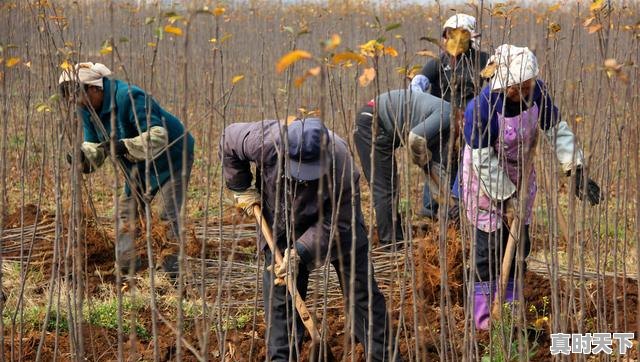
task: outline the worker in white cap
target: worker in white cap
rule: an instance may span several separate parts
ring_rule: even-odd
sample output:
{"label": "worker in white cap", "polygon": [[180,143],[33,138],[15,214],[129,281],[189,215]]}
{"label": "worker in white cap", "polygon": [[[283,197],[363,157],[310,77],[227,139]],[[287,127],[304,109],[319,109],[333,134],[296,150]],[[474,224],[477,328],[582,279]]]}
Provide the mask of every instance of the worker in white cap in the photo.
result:
{"label": "worker in white cap", "polygon": [[[138,229],[137,216],[139,211],[144,210],[157,195],[161,196],[163,208],[160,218],[168,224],[167,238],[172,246],[164,255],[160,264],[172,279],[178,275],[177,241],[179,237],[179,211],[182,206],[193,162],[194,140],[179,119],[162,108],[157,102],[138,87],[112,77],[112,73],[104,64],[84,62],[64,71],[59,77],[59,88],[64,99],[77,105],[78,113],[82,120],[84,141],[81,146],[79,163],[84,173],[90,173],[102,165],[108,156],[113,156],[115,161],[121,165],[125,172],[125,189],[121,198],[118,217],[119,223],[116,248],[118,265],[123,273],[132,272],[142,266],[142,260],[136,253],[134,240]],[[72,156],[68,154],[68,161],[74,164]],[[112,118],[115,118],[115,130],[112,129]],[[116,137],[111,138],[112,130]]]}
{"label": "worker in white cap", "polygon": [[[563,172],[576,178],[576,196],[594,205],[601,201],[600,189],[596,182],[587,177],[583,153],[576,144],[575,137],[567,123],[561,120],[560,114],[543,82],[538,79],[539,71],[536,56],[527,48],[505,44],[497,48],[483,73],[490,78],[490,83],[468,105],[465,114],[464,133],[465,143],[463,156],[461,185],[462,189],[461,202],[465,207],[466,217],[475,228],[474,318],[477,329],[489,329],[491,299],[495,293],[503,259],[503,254],[509,235],[512,217],[521,217],[524,222],[522,237],[517,246],[522,251],[516,253],[518,263],[512,261],[504,296],[506,302],[516,301],[522,290],[522,280],[516,281],[516,265],[522,273],[527,268],[524,261],[530,250],[529,226],[532,220],[532,211],[537,189],[535,167],[524,177],[525,164],[534,150],[539,129],[546,136],[552,145]],[[513,213],[518,203],[522,203],[523,215]]]}

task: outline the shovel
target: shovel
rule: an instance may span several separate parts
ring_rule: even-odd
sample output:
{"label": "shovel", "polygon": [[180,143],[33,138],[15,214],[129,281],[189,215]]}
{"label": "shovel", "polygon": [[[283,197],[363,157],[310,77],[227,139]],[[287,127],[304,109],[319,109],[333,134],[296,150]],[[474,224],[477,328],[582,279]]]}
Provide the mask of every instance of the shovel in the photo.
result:
{"label": "shovel", "polygon": [[[288,292],[290,293],[295,303],[295,307],[303,323],[311,337],[311,344],[309,361],[317,361],[319,348],[322,344],[322,339],[315,320],[309,311],[304,301],[295,287],[295,281],[291,278],[287,277],[285,281]],[[272,233],[268,224],[264,220],[260,205],[254,205],[253,209],[257,222],[260,224],[261,230],[272,253],[275,258],[276,263],[283,263],[283,257],[272,237]],[[327,347],[321,351],[324,355],[326,361],[337,361],[332,353],[331,349]]]}
{"label": "shovel", "polygon": [[501,267],[500,278],[498,282],[497,294],[494,299],[491,314],[493,321],[501,320],[502,315],[502,306],[504,298],[504,294],[509,278],[510,271],[512,263],[518,244],[523,236],[523,229],[524,209],[528,202],[529,194],[527,188],[531,172],[534,166],[534,160],[537,147],[537,143],[539,131],[536,128],[532,143],[532,148],[523,166],[523,171],[518,189],[518,195],[522,195],[518,207],[514,213],[515,217],[511,220],[508,220],[509,228],[509,236],[504,253]]}

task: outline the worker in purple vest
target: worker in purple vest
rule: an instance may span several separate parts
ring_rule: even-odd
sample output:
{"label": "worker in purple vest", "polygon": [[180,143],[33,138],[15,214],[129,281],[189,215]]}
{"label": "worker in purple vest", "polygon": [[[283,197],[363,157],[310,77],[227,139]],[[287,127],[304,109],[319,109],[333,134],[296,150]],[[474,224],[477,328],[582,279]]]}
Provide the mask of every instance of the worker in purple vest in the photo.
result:
{"label": "worker in purple vest", "polygon": [[[491,297],[494,293],[502,262],[502,254],[509,236],[509,225],[506,221],[507,211],[520,200],[526,200],[523,217],[524,225],[523,239],[518,246],[524,248],[523,252],[515,254],[526,257],[530,250],[529,226],[531,222],[533,205],[537,189],[535,171],[532,167],[526,184],[521,184],[524,162],[534,149],[538,127],[553,146],[563,172],[576,177],[576,195],[582,200],[586,198],[593,206],[601,201],[600,187],[587,176],[582,151],[575,145],[575,137],[565,121],[561,121],[559,113],[542,81],[537,79],[539,71],[536,56],[527,48],[504,44],[497,48],[483,73],[491,77],[490,83],[468,104],[465,114],[464,132],[465,142],[462,166],[462,201],[468,219],[475,228],[475,265],[474,319],[477,329],[489,329]],[[509,280],[504,294],[506,302],[514,301],[523,288],[521,283],[515,283],[515,267],[517,263],[512,262]],[[525,260],[520,260],[522,267],[526,269]]]}

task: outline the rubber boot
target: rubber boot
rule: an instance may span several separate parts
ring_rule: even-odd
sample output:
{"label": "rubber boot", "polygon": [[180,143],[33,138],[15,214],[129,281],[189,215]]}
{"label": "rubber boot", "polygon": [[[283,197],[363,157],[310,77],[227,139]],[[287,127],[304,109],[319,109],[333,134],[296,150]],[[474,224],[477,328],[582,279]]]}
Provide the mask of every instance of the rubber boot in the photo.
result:
{"label": "rubber boot", "polygon": [[135,237],[133,233],[128,232],[124,232],[117,238],[119,258],[119,264],[118,266],[122,275],[126,275],[136,272],[142,268],[142,261],[140,257],[136,255],[135,242]]}
{"label": "rubber boot", "polygon": [[515,284],[514,280],[510,280],[507,284],[505,288],[504,294],[505,296],[504,300],[506,304],[507,303],[512,304],[512,303],[517,301],[519,296],[518,295],[516,291]]}
{"label": "rubber boot", "polygon": [[489,329],[492,287],[493,283],[487,282],[476,282],[474,285],[474,318],[476,329],[481,330],[487,330]]}

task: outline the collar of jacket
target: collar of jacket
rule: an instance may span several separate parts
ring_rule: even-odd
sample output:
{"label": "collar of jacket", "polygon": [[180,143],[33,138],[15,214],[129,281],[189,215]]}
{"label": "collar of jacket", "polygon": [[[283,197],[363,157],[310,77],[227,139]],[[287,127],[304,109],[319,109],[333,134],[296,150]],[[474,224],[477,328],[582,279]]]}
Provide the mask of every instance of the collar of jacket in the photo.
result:
{"label": "collar of jacket", "polygon": [[110,113],[115,107],[115,98],[113,98],[113,106],[112,103],[112,96],[116,97],[115,96],[115,92],[117,89],[116,80],[104,76],[103,81],[103,97],[102,106],[99,113],[100,118]]}

